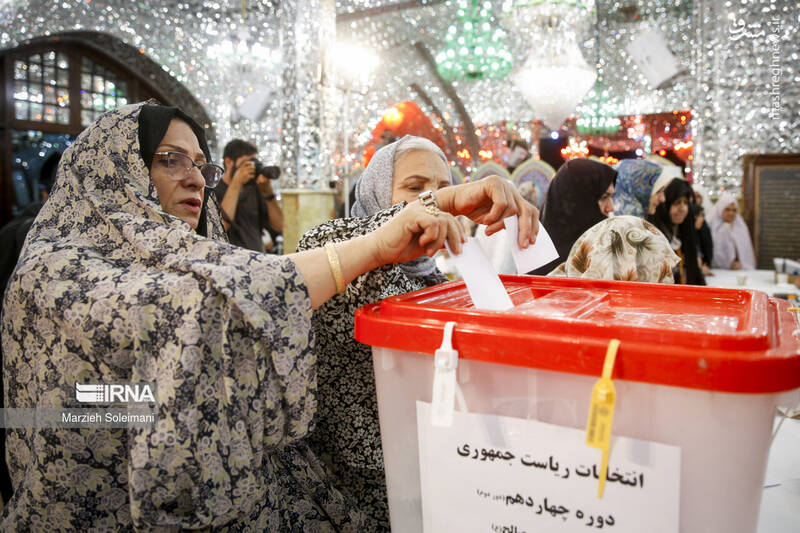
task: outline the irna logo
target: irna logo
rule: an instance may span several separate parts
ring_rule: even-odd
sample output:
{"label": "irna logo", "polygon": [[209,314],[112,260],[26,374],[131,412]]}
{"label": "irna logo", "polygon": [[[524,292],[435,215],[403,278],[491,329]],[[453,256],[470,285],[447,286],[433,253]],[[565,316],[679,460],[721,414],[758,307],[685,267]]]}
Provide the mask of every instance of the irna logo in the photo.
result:
{"label": "irna logo", "polygon": [[95,404],[100,403],[155,403],[155,383],[148,382],[134,383],[90,384],[76,383],[75,384],[75,395],[78,402]]}

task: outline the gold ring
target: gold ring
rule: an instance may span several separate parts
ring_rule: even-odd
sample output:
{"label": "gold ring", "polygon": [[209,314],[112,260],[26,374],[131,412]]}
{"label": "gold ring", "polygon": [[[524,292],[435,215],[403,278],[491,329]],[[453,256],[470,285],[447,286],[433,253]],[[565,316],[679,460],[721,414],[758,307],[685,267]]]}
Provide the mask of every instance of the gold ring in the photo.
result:
{"label": "gold ring", "polygon": [[441,212],[437,206],[432,204],[426,206],[426,212],[434,216],[438,216]]}

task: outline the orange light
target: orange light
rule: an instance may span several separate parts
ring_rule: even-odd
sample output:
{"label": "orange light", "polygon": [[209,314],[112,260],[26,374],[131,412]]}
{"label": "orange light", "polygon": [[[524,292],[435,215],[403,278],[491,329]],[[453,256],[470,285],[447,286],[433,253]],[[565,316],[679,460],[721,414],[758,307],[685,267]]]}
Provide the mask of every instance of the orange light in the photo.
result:
{"label": "orange light", "polygon": [[384,114],[383,120],[387,127],[394,129],[398,127],[402,123],[403,119],[403,114],[395,107],[393,107]]}
{"label": "orange light", "polygon": [[588,157],[589,151],[586,141],[581,141],[580,144],[572,142],[567,146],[561,149],[560,153],[565,160],[571,160],[569,159]]}
{"label": "orange light", "polygon": [[492,158],[494,153],[490,150],[480,150],[479,153],[479,157],[484,161]]}
{"label": "orange light", "polygon": [[468,149],[464,149],[457,152],[457,156],[460,158],[465,159],[471,159],[470,153]]}
{"label": "orange light", "polygon": [[659,151],[659,155],[663,157],[664,156],[666,156],[666,150],[663,150],[663,149]]}

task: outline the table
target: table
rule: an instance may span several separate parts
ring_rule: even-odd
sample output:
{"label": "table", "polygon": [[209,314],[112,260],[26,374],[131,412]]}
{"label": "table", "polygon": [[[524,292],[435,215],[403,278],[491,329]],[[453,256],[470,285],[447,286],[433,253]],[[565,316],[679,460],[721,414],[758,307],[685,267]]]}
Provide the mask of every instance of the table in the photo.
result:
{"label": "table", "polygon": [[[785,419],[771,447],[769,455],[765,478],[766,483],[776,482],[780,485],[763,488],[757,533],[780,533],[796,531],[800,531],[800,451],[800,419]],[[776,427],[781,417],[776,417]]]}
{"label": "table", "polygon": [[[771,296],[776,293],[785,294],[796,294],[800,299],[800,288],[793,284],[786,283],[776,284],[774,281],[774,270],[734,270],[712,269],[713,276],[708,276],[705,278],[708,286],[730,288],[759,290],[765,292]],[[739,276],[746,276],[746,280],[743,285],[739,283]]]}
{"label": "table", "polygon": [[[771,484],[776,482],[780,484],[763,488],[757,533],[779,533],[800,531],[800,420],[786,418],[783,423],[770,449],[765,477],[765,482]],[[773,270],[731,270],[713,269],[714,276],[705,277],[708,286],[731,288],[760,290],[770,295],[777,293],[798,295],[800,300],[800,288],[793,284],[775,284]],[[738,276],[747,275],[745,285],[739,285]],[[776,417],[775,423],[776,427],[782,417]]]}

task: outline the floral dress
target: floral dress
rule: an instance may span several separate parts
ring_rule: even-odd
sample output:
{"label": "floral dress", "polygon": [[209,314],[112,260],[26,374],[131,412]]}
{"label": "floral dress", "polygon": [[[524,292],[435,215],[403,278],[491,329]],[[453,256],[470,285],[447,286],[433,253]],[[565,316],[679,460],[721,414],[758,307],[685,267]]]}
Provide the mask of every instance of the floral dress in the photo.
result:
{"label": "floral dress", "polygon": [[[317,413],[314,420],[314,428],[307,440],[312,450],[328,467],[334,478],[334,486],[344,494],[369,521],[363,531],[389,531],[389,522],[376,393],[371,348],[356,341],[353,336],[354,314],[359,307],[396,295],[416,290],[447,281],[445,276],[438,271],[426,277],[409,277],[399,265],[387,265],[362,275],[348,285],[344,293],[335,296],[313,313],[312,323],[317,342]],[[397,214],[406,203],[400,203],[365,219],[351,218],[333,220],[308,231],[299,242],[298,250],[317,248],[328,242],[338,242],[369,233]]]}
{"label": "floral dress", "polygon": [[184,221],[163,212],[139,149],[138,118],[142,103],[111,110],[83,132],[63,155],[53,192],[34,223],[4,298],[2,326],[6,407],[18,408],[57,408],[88,407],[75,401],[75,383],[156,382],[154,427],[115,429],[24,428],[7,430],[8,461],[15,492],[0,518],[1,531],[176,531],[182,529],[229,531],[359,531],[357,516],[350,517],[342,495],[332,489],[323,469],[302,441],[314,417],[316,368],[309,296],[304,281],[291,260],[252,252],[227,244],[216,203],[207,204],[208,238],[198,235]]}

